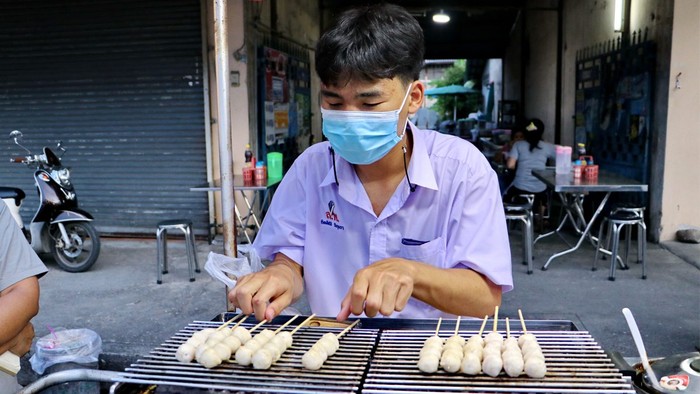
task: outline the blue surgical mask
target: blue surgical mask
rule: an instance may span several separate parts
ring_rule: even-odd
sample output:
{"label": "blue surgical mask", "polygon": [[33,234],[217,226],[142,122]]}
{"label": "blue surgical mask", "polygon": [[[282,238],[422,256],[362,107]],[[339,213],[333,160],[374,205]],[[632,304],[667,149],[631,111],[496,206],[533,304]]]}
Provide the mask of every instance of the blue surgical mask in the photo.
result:
{"label": "blue surgical mask", "polygon": [[399,117],[411,89],[410,85],[399,109],[390,111],[348,111],[321,109],[323,124],[322,130],[334,150],[349,163],[363,165],[374,163],[386,155],[405,136],[405,123],[401,135],[397,135]]}

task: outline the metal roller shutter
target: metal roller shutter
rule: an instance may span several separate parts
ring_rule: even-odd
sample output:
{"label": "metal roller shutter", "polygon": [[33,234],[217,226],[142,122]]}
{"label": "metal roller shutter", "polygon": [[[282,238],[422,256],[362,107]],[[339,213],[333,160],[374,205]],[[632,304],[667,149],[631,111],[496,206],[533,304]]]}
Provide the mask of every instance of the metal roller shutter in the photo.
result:
{"label": "metal roller shutter", "polygon": [[56,1],[45,0],[28,2],[0,1],[0,165],[0,185],[21,187],[28,195],[22,213],[25,220],[30,219],[38,203],[33,187],[32,171],[15,164],[9,165],[7,157],[24,153],[5,137],[14,128],[25,133],[25,146],[37,151],[44,145],[53,146],[61,139],[67,148],[63,163],[70,167],[81,207],[94,215],[99,230],[111,233],[154,233],[158,220],[184,217],[193,219],[198,233],[206,231],[208,220],[207,194],[190,192],[188,187],[206,182],[206,155],[204,122],[200,6],[199,0],[111,0]]}

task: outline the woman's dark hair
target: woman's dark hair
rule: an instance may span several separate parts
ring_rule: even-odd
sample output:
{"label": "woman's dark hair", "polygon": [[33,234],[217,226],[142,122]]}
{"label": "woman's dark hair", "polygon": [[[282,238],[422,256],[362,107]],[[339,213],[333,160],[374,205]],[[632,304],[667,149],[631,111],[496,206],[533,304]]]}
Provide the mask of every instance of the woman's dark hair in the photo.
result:
{"label": "woman's dark hair", "polygon": [[383,3],[354,8],[344,11],[330,28],[323,33],[316,46],[315,60],[317,73],[324,84],[332,86],[342,85],[351,80],[373,81],[379,79],[398,77],[405,84],[417,80],[423,64],[424,48],[424,39],[422,29],[416,20],[403,8],[395,5]]}
{"label": "woman's dark hair", "polygon": [[529,144],[529,150],[532,152],[535,148],[539,149],[538,145],[542,138],[545,129],[544,124],[541,120],[537,118],[532,118],[526,127],[527,131],[525,137]]}

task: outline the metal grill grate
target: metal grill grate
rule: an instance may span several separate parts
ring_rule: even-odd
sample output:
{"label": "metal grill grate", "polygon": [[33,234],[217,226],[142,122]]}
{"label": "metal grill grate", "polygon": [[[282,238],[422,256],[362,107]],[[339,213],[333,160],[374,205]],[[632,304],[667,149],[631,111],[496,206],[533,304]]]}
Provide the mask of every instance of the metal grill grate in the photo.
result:
{"label": "metal grill grate", "polygon": [[[342,338],[340,348],[334,356],[328,359],[320,371],[309,371],[302,368],[301,356],[326,332],[340,332],[342,328],[320,327],[304,327],[295,334],[293,346],[268,370],[258,370],[228,362],[209,371],[196,363],[182,364],[174,356],[177,347],[198,330],[209,327],[217,327],[221,322],[194,322],[125,370],[116,386],[127,388],[136,384],[157,385],[155,392],[171,392],[220,390],[226,392],[293,393],[361,392],[366,393],[426,393],[463,392],[518,393],[636,393],[629,378],[622,375],[609,358],[587,331],[580,331],[568,321],[527,321],[528,331],[536,335],[546,358],[548,371],[544,379],[511,378],[503,374],[495,378],[484,375],[468,376],[461,374],[448,374],[441,370],[434,374],[424,374],[417,369],[418,354],[425,339],[434,334],[435,321],[426,320],[383,319],[361,319],[361,326],[355,327]],[[460,326],[460,333],[465,339],[478,332],[479,320],[465,320]],[[454,322],[443,321],[441,336],[447,338],[454,333]],[[285,321],[282,317],[264,327],[274,329]],[[113,387],[113,392],[122,393],[121,389]],[[520,335],[520,331],[513,331],[513,335]]]}
{"label": "metal grill grate", "polygon": [[[362,389],[362,393],[455,392],[545,393],[635,393],[629,378],[623,376],[587,331],[528,331],[536,335],[544,353],[548,371],[544,379],[533,379],[528,377],[510,378],[502,372],[496,379],[486,375],[470,376],[459,374],[449,374],[441,370],[433,374],[424,374],[417,369],[418,354],[426,338],[434,334],[434,331],[387,330],[382,333],[381,338],[369,367],[369,371]],[[474,335],[477,331],[459,330],[464,339]],[[441,336],[448,338],[454,332],[442,331]],[[516,330],[513,335],[521,335]]]}
{"label": "metal grill grate", "polygon": [[[301,357],[326,332],[341,332],[341,328],[325,328],[303,327],[294,336],[294,343],[269,370],[256,370],[251,367],[241,366],[232,361],[209,370],[194,362],[186,364],[178,362],[175,358],[175,353],[179,345],[184,342],[195,332],[208,327],[216,328],[220,323],[198,321],[189,325],[159,347],[153,349],[149,355],[139,360],[126,369],[121,380],[126,383],[165,385],[206,389],[269,393],[305,393],[338,392],[350,393],[359,391],[360,383],[372,350],[375,346],[378,330],[366,329],[354,329],[340,339],[341,346],[337,353],[325,363],[320,371],[309,371],[302,368]],[[264,327],[275,330],[280,324],[271,324]],[[244,324],[249,330],[252,325]]]}

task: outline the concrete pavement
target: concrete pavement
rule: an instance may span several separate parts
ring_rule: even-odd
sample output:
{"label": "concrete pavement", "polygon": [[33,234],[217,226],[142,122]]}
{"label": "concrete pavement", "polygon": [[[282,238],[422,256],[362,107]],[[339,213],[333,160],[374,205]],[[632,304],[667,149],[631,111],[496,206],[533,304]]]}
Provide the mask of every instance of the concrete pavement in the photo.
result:
{"label": "concrete pavement", "polygon": [[[628,306],[634,313],[650,356],[657,357],[693,351],[700,337],[700,269],[658,245],[650,244],[648,251],[648,280],[641,280],[641,267],[633,263],[630,270],[618,271],[616,282],[608,281],[607,259],[595,273],[590,270],[594,249],[586,244],[580,251],[554,261],[546,272],[540,270],[547,257],[566,246],[559,238],[551,237],[537,244],[535,250],[535,272],[529,276],[521,263],[519,233],[513,229],[511,236],[515,289],[504,295],[500,316],[517,318],[517,309],[521,308],[528,319],[569,319],[584,330],[588,330],[604,349],[619,352],[626,357],[638,357],[633,341],[620,310]],[[50,328],[88,328],[97,332],[103,339],[102,368],[120,370],[140,355],[146,354],[193,320],[210,320],[226,309],[224,286],[210,277],[203,268],[208,251],[223,253],[222,243],[208,245],[205,240],[197,243],[198,255],[202,273],[196,275],[196,282],[189,282],[184,244],[181,240],[169,240],[170,273],[164,276],[162,285],[156,285],[156,245],[154,239],[108,239],[103,239],[102,254],[94,267],[88,272],[73,274],[61,271],[56,264],[45,258],[50,271],[41,281],[41,311],[33,321],[38,338],[48,334]],[[20,383],[36,379],[25,358]],[[303,300],[297,307],[304,313],[310,313]]]}

